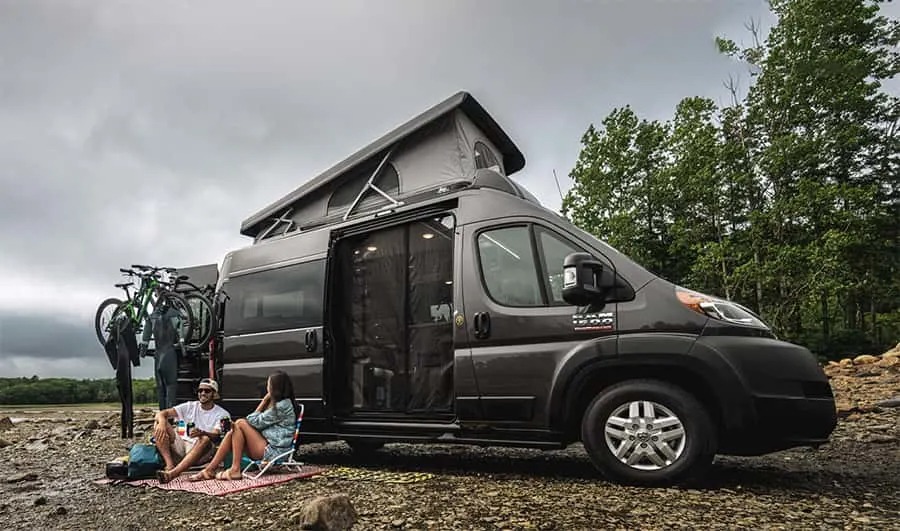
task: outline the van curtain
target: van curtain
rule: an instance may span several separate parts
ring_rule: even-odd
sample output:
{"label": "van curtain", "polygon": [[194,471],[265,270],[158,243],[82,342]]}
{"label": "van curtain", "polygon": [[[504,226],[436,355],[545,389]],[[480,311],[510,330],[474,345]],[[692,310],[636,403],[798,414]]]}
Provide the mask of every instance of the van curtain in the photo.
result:
{"label": "van curtain", "polygon": [[[348,333],[343,338],[349,351],[352,404],[355,409],[402,411],[444,409],[450,407],[452,396],[452,324],[449,318],[433,315],[433,309],[443,304],[448,308],[452,307],[452,242],[451,238],[434,238],[434,231],[422,223],[390,228],[343,240],[338,251],[344,283],[342,291],[344,326]],[[427,239],[422,236],[426,231],[430,231]]]}
{"label": "van curtain", "polygon": [[449,409],[452,404],[453,376],[452,310],[453,250],[452,231],[438,223],[419,222],[409,226],[409,238],[407,302],[409,311],[408,330],[409,366],[411,384],[409,410],[438,410]]}

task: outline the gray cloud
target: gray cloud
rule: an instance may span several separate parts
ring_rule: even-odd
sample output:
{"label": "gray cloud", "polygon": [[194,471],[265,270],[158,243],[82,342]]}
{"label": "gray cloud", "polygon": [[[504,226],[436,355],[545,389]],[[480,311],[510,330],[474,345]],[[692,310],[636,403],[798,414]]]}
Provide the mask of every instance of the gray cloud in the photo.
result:
{"label": "gray cloud", "polygon": [[[565,189],[583,131],[615,106],[631,104],[645,116],[666,118],[680,97],[699,94],[723,99],[722,79],[741,68],[716,53],[712,38],[722,32],[737,34],[749,16],[766,17],[764,0],[603,1],[575,0],[552,2],[533,0],[422,2],[416,0],[327,2],[171,1],[147,3],[16,0],[0,3],[0,274],[14,286],[0,291],[0,311],[4,324],[0,346],[0,372],[105,370],[90,329],[95,307],[105,296],[116,295],[117,267],[144,262],[177,266],[220,261],[226,251],[250,243],[237,232],[242,220],[391,128],[460,89],[470,90],[520,144],[528,162],[518,179],[554,209],[560,205],[551,170],[556,169]],[[51,332],[49,315],[70,319]]]}
{"label": "gray cloud", "polygon": [[[0,312],[0,363],[0,376],[6,377],[29,376],[36,374],[40,376],[102,377],[112,378],[115,374],[108,362],[103,348],[95,337],[92,324],[82,319],[74,319],[48,314],[13,314]],[[153,359],[143,359],[140,367],[133,367],[133,376],[137,378],[152,377]]]}
{"label": "gray cloud", "polygon": [[103,356],[103,350],[96,338],[92,328],[79,321],[58,319],[45,315],[0,315],[0,346],[5,354],[10,356],[44,358],[51,360],[72,357],[85,357],[92,351]]}

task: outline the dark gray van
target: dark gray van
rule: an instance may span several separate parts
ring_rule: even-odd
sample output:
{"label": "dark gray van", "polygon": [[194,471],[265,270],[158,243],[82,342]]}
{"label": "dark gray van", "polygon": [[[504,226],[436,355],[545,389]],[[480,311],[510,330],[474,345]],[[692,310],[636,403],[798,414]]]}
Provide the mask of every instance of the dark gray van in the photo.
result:
{"label": "dark gray van", "polygon": [[546,208],[509,176],[524,167],[524,157],[505,133],[471,95],[463,92],[426,111],[243,222],[241,231],[255,242],[224,257],[217,284],[229,297],[220,309],[220,328],[211,348],[212,363],[197,360],[193,377],[206,376],[207,367],[220,382],[224,405],[238,416],[248,413],[262,396],[266,376],[277,368],[289,373],[305,410],[304,441],[346,440],[356,451],[371,451],[388,442],[463,443],[554,449],[582,441],[596,467],[614,481],[646,485],[678,482],[703,471],[717,454],[753,455],[826,442],[837,421],[832,389],[813,355],[805,348],[778,340],[757,315],[738,305],[671,284]]}

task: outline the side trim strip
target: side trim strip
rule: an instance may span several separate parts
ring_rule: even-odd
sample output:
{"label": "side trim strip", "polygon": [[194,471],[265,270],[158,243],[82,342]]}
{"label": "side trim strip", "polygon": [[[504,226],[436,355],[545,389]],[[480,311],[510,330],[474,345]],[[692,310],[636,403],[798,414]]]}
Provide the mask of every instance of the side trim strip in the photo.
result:
{"label": "side trim strip", "polygon": [[281,366],[294,366],[321,365],[324,358],[319,357],[315,358],[303,358],[282,360],[278,360],[277,363],[272,361],[226,363],[223,370],[226,372],[230,369],[242,369],[265,368],[271,368],[276,365]]}

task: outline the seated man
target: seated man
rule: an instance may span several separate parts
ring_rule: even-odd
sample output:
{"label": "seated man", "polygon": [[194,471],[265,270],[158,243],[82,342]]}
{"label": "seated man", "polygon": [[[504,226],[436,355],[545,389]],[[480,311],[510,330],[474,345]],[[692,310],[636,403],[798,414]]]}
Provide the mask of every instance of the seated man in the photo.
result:
{"label": "seated man", "polygon": [[[156,474],[161,484],[170,481],[195,464],[206,464],[216,451],[212,440],[220,436],[220,419],[230,416],[227,410],[213,402],[219,398],[217,381],[206,378],[198,384],[198,400],[186,402],[160,411],[157,415],[153,434],[155,444],[165,463],[165,468]],[[183,420],[186,426],[193,424],[189,432],[175,429],[167,420],[172,417]]]}

